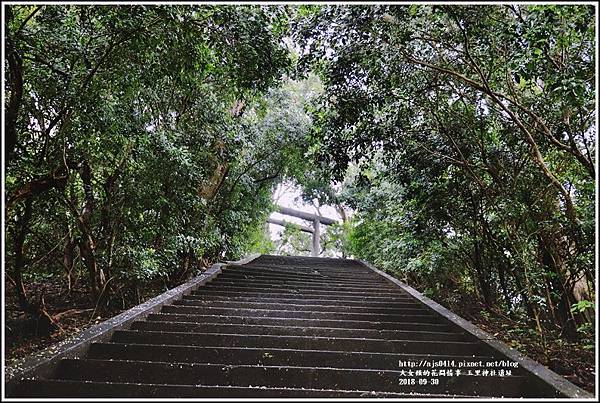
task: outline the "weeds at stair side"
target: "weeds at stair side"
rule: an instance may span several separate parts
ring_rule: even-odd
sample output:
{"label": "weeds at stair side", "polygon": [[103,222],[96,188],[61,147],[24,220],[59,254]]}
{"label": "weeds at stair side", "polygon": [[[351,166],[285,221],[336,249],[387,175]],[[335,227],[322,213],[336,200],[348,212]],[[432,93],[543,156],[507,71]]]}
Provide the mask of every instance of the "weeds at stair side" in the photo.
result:
{"label": "weeds at stair side", "polygon": [[535,330],[526,323],[509,317],[501,313],[488,310],[484,305],[457,301],[453,298],[451,302],[443,301],[437,301],[492,335],[530,358],[543,364],[553,371],[563,376],[569,381],[586,390],[593,393],[595,388],[595,357],[593,329],[587,332],[583,332],[580,341],[576,343],[568,343],[560,336],[558,330],[552,333],[546,332],[544,341]]}

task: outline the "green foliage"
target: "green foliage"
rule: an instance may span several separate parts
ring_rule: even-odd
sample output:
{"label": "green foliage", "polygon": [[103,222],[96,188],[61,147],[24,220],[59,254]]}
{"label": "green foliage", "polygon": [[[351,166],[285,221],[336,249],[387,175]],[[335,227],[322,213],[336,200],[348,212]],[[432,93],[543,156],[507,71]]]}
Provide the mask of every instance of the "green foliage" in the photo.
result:
{"label": "green foliage", "polygon": [[[7,249],[7,269],[13,279],[60,275],[68,269],[62,255],[73,249],[74,274],[88,279],[91,291],[110,285],[107,294],[120,293],[160,280],[175,285],[214,260],[239,258],[260,243],[265,251],[271,248],[259,235],[271,207],[271,189],[284,177],[294,175],[308,163],[302,159],[309,120],[302,108],[301,84],[288,81],[279,88],[292,60],[281,39],[287,34],[288,14],[285,7],[239,6],[166,6],[126,5],[104,6],[56,5],[33,6],[15,5],[7,7],[7,78],[6,83],[8,127],[14,129],[14,144],[7,148],[7,216],[17,218],[6,221],[7,244],[16,245]],[[26,218],[26,205],[32,204],[31,218]],[[26,232],[21,246],[19,233]]]}
{"label": "green foliage", "polygon": [[584,312],[589,309],[594,307],[594,303],[590,301],[586,300],[581,300],[571,306],[571,312]]}
{"label": "green foliage", "polygon": [[353,232],[354,224],[352,220],[347,220],[347,221],[334,224],[326,227],[321,242],[322,247],[325,253],[325,255],[340,252],[342,257],[346,257],[351,254],[350,249],[350,237]]}
{"label": "green foliage", "polygon": [[279,240],[276,243],[276,253],[282,255],[292,255],[309,256],[311,252],[312,235],[301,231],[299,225],[287,224],[284,229]]}
{"label": "green foliage", "polygon": [[[312,153],[319,162],[322,176],[345,184],[334,198],[356,210],[356,225],[349,236],[350,253],[368,260],[444,300],[457,295],[478,300],[489,306],[500,306],[512,315],[561,329],[567,337],[575,337],[575,325],[588,320],[581,315],[571,319],[570,305],[576,303],[575,288],[593,296],[594,210],[595,94],[595,47],[593,7],[586,5],[523,6],[381,5],[367,7],[329,5],[297,18],[295,38],[304,52],[299,61],[300,74],[317,71],[325,88],[313,107]],[[315,186],[327,199],[327,186]]]}
{"label": "green foliage", "polygon": [[274,254],[276,247],[274,243],[271,239],[267,229],[263,228],[262,229],[258,229],[250,235],[250,245],[248,249],[249,253],[266,254]]}
{"label": "green foliage", "polygon": [[305,199],[356,212],[343,225],[330,228],[323,236],[323,245],[366,260],[443,300],[467,303],[474,300],[573,337],[587,320],[594,295],[593,282],[595,211],[595,63],[594,8],[588,5],[508,5],[462,6],[432,5],[315,6],[13,5],[6,7],[5,91],[6,149],[6,267],[15,284],[69,273],[86,280],[95,298],[103,288],[111,298],[155,281],[175,285],[215,260],[239,258],[249,251],[309,254],[310,236],[290,226],[277,246],[269,242],[263,229],[277,182],[287,179],[303,187]]}

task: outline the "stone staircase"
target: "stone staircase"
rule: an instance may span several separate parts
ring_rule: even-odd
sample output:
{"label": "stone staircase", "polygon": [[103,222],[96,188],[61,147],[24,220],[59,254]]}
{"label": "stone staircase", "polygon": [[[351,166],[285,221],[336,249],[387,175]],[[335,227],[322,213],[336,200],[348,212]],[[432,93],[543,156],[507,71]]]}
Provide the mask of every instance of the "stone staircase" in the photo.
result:
{"label": "stone staircase", "polygon": [[[456,397],[553,397],[562,395],[521,367],[513,368],[502,376],[469,375],[465,365],[477,364],[490,372],[494,365],[507,357],[444,317],[396,284],[358,261],[320,258],[262,256],[247,264],[224,266],[221,273],[213,280],[121,330],[114,331],[111,338],[103,342],[92,342],[82,357],[61,359],[52,374],[21,380],[13,395],[19,397]],[[444,375],[433,373],[432,363],[443,364]],[[463,368],[459,376],[455,372],[462,363]]]}

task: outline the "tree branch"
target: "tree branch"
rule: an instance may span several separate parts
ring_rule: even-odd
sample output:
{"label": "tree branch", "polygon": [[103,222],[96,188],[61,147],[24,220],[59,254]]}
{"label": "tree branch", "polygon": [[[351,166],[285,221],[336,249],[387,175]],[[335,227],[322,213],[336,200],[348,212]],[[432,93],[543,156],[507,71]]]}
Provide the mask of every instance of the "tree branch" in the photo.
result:
{"label": "tree branch", "polygon": [[35,8],[26,18],[21,24],[18,29],[17,28],[16,34],[20,33],[20,32],[31,19],[36,14],[44,7],[43,5]]}
{"label": "tree branch", "polygon": [[525,139],[530,146],[532,155],[534,161],[539,167],[544,175],[558,191],[565,202],[566,214],[570,221],[577,227],[580,225],[572,199],[568,192],[556,177],[549,169],[542,155],[536,142],[531,133],[515,113],[499,99],[502,97],[508,99],[503,94],[497,93],[485,85],[471,79],[460,73],[438,66],[432,64],[422,60],[416,59],[406,53],[405,51],[401,50],[405,58],[413,63],[439,71],[459,79],[470,86],[483,92],[489,96],[510,118],[521,131],[525,135]]}
{"label": "tree branch", "polygon": [[[595,168],[592,161],[587,159],[579,150],[577,147],[573,148],[561,142],[554,136],[545,123],[537,114],[514,99],[507,95],[492,89],[483,75],[481,77],[485,82],[481,83],[469,78],[463,74],[457,72],[410,56],[405,50],[400,51],[406,59],[415,64],[430,68],[457,78],[470,86],[486,94],[499,104],[502,109],[506,111],[508,108],[500,99],[507,101],[531,117],[539,125],[539,129],[534,126],[534,130],[539,131],[553,144],[559,148],[573,155],[584,167],[590,176],[595,178]],[[522,126],[527,131],[526,136],[529,136],[533,139],[530,132],[525,127],[524,123],[519,119],[520,124],[517,126]],[[508,115],[516,116],[512,110]],[[482,74],[481,70],[478,71]]]}

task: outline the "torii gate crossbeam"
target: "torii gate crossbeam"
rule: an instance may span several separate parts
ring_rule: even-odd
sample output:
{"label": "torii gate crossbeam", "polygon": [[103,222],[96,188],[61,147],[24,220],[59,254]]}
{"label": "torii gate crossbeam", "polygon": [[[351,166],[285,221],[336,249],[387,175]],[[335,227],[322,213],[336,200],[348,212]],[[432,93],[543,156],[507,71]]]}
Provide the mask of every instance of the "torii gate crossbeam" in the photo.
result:
{"label": "torii gate crossbeam", "polygon": [[[320,253],[320,224],[329,225],[337,223],[337,221],[333,219],[282,206],[277,206],[277,212],[286,215],[306,220],[312,222],[312,228],[304,226],[300,226],[301,231],[310,233],[312,234],[311,251],[311,256],[318,256]],[[281,220],[269,218],[267,222],[278,225],[285,226],[288,222]],[[296,225],[295,223],[289,223]]]}

